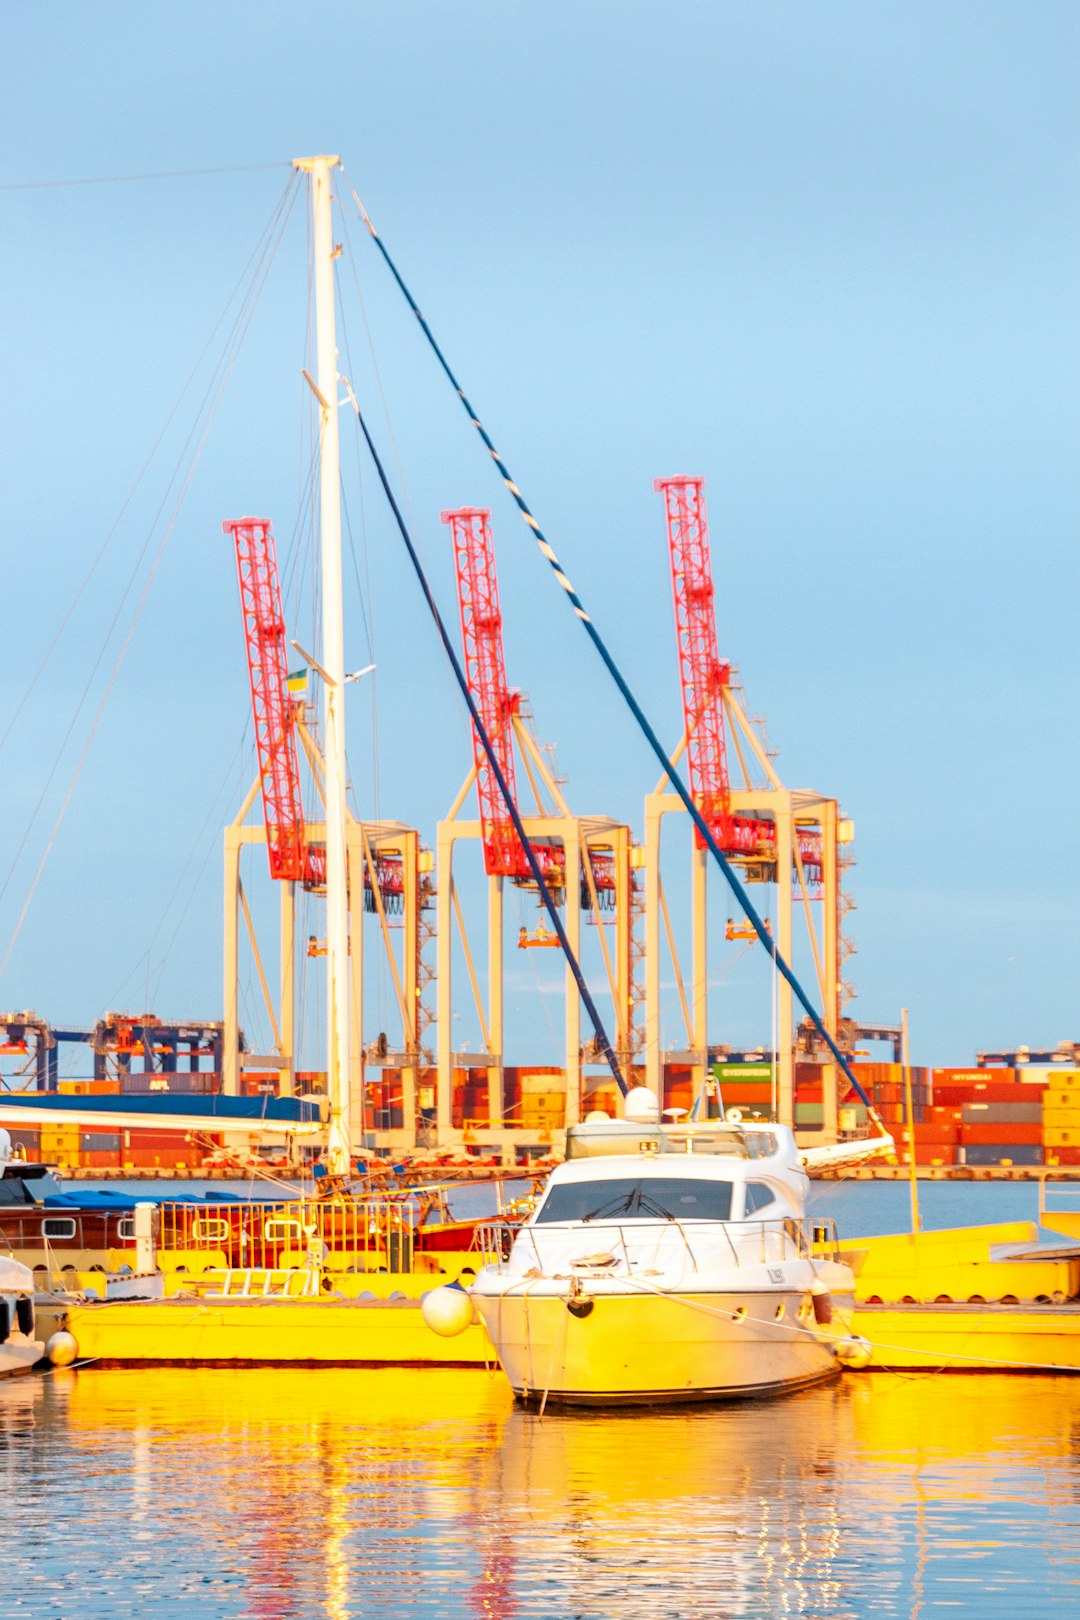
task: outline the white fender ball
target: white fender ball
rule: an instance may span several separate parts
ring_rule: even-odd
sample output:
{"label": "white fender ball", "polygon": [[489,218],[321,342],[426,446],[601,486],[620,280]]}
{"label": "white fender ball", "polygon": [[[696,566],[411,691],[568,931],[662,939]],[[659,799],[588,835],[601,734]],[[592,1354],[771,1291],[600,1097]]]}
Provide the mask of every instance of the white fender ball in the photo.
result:
{"label": "white fender ball", "polygon": [[454,1337],[465,1331],[474,1322],[474,1306],[470,1295],[458,1285],[450,1284],[436,1289],[426,1294],[421,1303],[422,1315],[427,1326],[434,1332],[443,1337]]}
{"label": "white fender ball", "polygon": [[847,1339],[837,1342],[836,1353],[843,1366],[855,1370],[865,1369],[870,1363],[873,1353],[873,1348],[870,1342],[861,1336],[852,1336]]}
{"label": "white fender ball", "polygon": [[53,1365],[59,1367],[70,1366],[78,1357],[78,1344],[73,1334],[63,1330],[53,1333],[47,1341],[45,1348],[48,1358]]}

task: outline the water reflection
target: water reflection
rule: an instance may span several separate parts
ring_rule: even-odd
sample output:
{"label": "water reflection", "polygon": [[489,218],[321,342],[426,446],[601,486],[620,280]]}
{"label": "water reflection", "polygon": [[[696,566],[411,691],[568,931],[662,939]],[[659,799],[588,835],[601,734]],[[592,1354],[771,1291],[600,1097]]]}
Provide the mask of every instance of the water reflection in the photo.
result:
{"label": "water reflection", "polygon": [[941,1607],[1049,1615],[1078,1607],[1080,1383],[1061,1379],[863,1376],[776,1403],[660,1413],[533,1415],[514,1407],[502,1381],[481,1371],[88,1370],[0,1384],[0,1471],[5,1489],[4,1574],[10,1612],[80,1616],[154,1614],[276,1620],[280,1617],[584,1617],[656,1620],[660,1617],[920,1615]]}

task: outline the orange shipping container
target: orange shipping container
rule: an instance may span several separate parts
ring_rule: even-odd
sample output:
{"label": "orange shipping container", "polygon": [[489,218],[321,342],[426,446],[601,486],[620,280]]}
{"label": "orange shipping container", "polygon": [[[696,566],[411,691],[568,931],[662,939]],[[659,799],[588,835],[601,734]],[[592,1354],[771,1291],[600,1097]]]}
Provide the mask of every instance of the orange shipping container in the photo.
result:
{"label": "orange shipping container", "polygon": [[1015,1123],[975,1124],[963,1123],[960,1128],[960,1141],[965,1144],[1009,1145],[1040,1144],[1043,1140],[1043,1129],[1040,1123]]}

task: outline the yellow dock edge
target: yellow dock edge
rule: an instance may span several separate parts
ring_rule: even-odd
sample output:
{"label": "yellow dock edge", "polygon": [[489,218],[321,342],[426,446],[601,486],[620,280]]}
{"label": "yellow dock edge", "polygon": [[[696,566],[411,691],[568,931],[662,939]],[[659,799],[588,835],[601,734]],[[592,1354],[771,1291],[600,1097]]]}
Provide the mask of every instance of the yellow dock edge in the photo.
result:
{"label": "yellow dock edge", "polygon": [[340,1300],[289,1298],[174,1298],[158,1301],[118,1301],[67,1306],[62,1323],[76,1340],[78,1358],[107,1364],[355,1366],[359,1367],[480,1366],[497,1364],[496,1354],[482,1324],[476,1323],[454,1338],[442,1338],[426,1327],[418,1300]]}
{"label": "yellow dock edge", "polygon": [[874,1347],[868,1371],[910,1370],[972,1372],[1080,1372],[1080,1304],[1059,1305],[856,1305],[851,1320],[851,1329]]}

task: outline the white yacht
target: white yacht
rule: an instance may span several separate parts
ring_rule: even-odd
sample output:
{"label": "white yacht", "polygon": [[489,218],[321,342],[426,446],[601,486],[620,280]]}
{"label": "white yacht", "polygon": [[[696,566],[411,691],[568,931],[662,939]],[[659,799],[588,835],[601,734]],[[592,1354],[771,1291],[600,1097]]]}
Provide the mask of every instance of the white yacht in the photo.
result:
{"label": "white yacht", "polygon": [[34,1282],[32,1270],[13,1258],[0,1254],[0,1377],[27,1371],[44,1357],[44,1346],[35,1336],[34,1299]]}
{"label": "white yacht", "polygon": [[469,1291],[515,1393],[525,1401],[594,1404],[684,1402],[775,1394],[811,1385],[836,1375],[843,1363],[865,1364],[863,1341],[852,1339],[833,1317],[853,1305],[854,1274],[813,1246],[804,1213],[808,1179],[792,1131],[782,1125],[733,1122],[661,1127],[655,1095],[640,1087],[629,1095],[623,1121],[595,1115],[567,1132],[567,1161],[554,1170],[531,1218],[514,1236],[508,1256],[482,1268]]}

